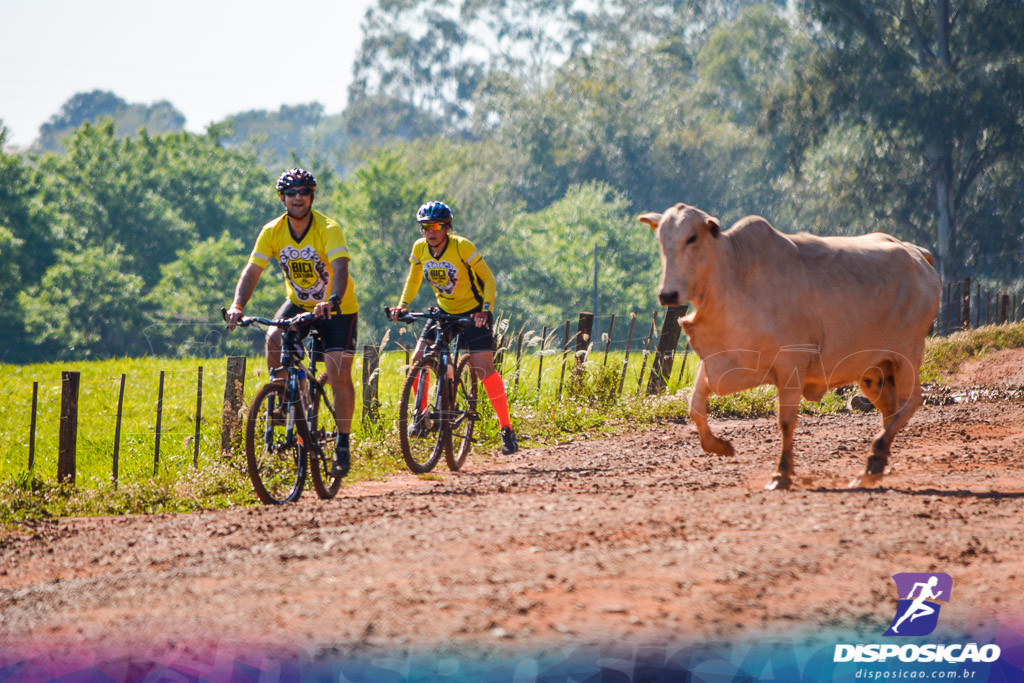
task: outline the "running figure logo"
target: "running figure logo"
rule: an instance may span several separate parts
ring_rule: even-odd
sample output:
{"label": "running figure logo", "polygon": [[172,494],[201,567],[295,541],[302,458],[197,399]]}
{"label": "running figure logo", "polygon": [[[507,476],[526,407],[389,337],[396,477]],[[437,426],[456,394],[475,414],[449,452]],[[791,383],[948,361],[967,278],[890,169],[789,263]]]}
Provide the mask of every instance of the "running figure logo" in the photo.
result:
{"label": "running figure logo", "polygon": [[952,578],[944,573],[898,573],[892,577],[897,586],[899,598],[896,614],[890,627],[883,636],[921,636],[930,634],[936,627],[941,603],[948,603],[952,588]]}

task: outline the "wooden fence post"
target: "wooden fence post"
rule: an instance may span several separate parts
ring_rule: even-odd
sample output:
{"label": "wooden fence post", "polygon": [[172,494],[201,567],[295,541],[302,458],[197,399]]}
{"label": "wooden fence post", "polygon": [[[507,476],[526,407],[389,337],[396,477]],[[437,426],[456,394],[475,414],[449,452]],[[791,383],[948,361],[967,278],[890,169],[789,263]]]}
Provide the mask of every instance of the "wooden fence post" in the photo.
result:
{"label": "wooden fence post", "polygon": [[376,423],[379,415],[378,380],[380,376],[378,371],[380,354],[378,347],[371,345],[363,345],[362,387],[362,401],[363,409],[362,424]]}
{"label": "wooden fence post", "polygon": [[959,331],[959,318],[961,318],[961,302],[964,298],[960,289],[964,286],[964,281],[958,280],[956,282],[956,298],[953,299],[952,314],[952,323],[951,327],[953,332]]}
{"label": "wooden fence post", "polygon": [[607,335],[607,339],[605,343],[604,356],[602,366],[606,365],[610,346],[612,339],[612,333],[615,320],[615,314],[613,313],[610,317],[610,321],[608,330]]}
{"label": "wooden fence post", "polygon": [[522,346],[525,327],[526,323],[524,323],[517,337],[516,348],[516,366],[513,392],[517,390],[519,385],[521,373],[521,366]]}
{"label": "wooden fence post", "polygon": [[682,305],[668,308],[661,330],[652,366],[647,389],[647,394],[652,395],[660,393],[666,388],[671,372],[676,348],[679,340],[681,329],[677,320],[685,313],[686,307]]}
{"label": "wooden fence post", "polygon": [[30,473],[34,469],[35,453],[35,442],[37,415],[38,393],[38,382],[34,380],[32,391],[32,400],[30,418],[29,448],[28,461],[28,469]]}
{"label": "wooden fence post", "polygon": [[222,452],[229,452],[236,435],[241,429],[242,421],[240,413],[244,403],[244,388],[246,364],[246,358],[242,356],[232,356],[227,358],[227,363],[222,422]]}
{"label": "wooden fence post", "polygon": [[159,383],[156,413],[155,438],[154,463],[154,476],[158,475],[159,458],[161,434],[162,416],[163,401],[165,372],[161,369],[159,377]]}
{"label": "wooden fence post", "polygon": [[594,319],[594,314],[587,312],[580,312],[578,319],[578,324],[575,345],[574,383],[578,384],[582,379],[585,369],[585,362],[587,357],[587,353],[592,338]]}
{"label": "wooden fence post", "polygon": [[543,353],[545,349],[547,333],[547,328],[546,324],[543,328],[539,353],[539,362],[537,380],[537,386],[538,400],[540,396],[544,353]]}
{"label": "wooden fence post", "polygon": [[970,328],[971,314],[970,298],[971,282],[971,278],[967,277],[964,281],[963,298],[963,305],[962,316],[960,325],[961,329],[966,329]]}
{"label": "wooden fence post", "polygon": [[565,321],[565,335],[564,337],[560,379],[558,389],[558,397],[561,398],[564,380],[566,359],[568,353],[569,343],[570,321]]}
{"label": "wooden fence post", "polygon": [[945,299],[944,336],[948,336],[950,334],[951,322],[950,317],[951,311],[950,307],[951,301],[951,283],[947,282],[945,290]]}
{"label": "wooden fence post", "polygon": [[199,447],[202,405],[203,375],[203,366],[198,366],[197,379],[197,389],[195,427],[193,446],[193,467],[198,470]]}
{"label": "wooden fence post", "polygon": [[115,428],[114,445],[112,461],[112,480],[116,486],[119,472],[119,447],[122,419],[123,401],[126,378],[126,376],[123,372],[120,377],[119,393],[117,405]]}
{"label": "wooden fence post", "polygon": [[681,365],[680,364],[679,374],[677,378],[677,384],[681,385],[687,361],[688,355],[690,348],[689,344],[687,339],[684,349],[684,353]]}
{"label": "wooden fence post", "polygon": [[975,323],[974,327],[976,328],[981,326],[981,312],[982,308],[981,301],[981,284],[977,282],[976,287],[976,298],[975,300],[976,304]]}
{"label": "wooden fence post", "polygon": [[631,320],[624,356],[622,371],[619,386],[619,394],[621,395],[624,386],[624,382],[628,367],[629,355],[637,317],[635,312],[630,312]]}
{"label": "wooden fence post", "polygon": [[658,313],[656,310],[653,317],[648,339],[642,357],[642,363],[635,395],[639,396],[641,387],[643,383],[643,376],[646,369],[646,364],[650,351],[651,344],[656,328]]}
{"label": "wooden fence post", "polygon": [[59,427],[58,464],[57,478],[59,482],[75,485],[76,471],[77,419],[80,377],[80,373],[76,371],[62,371],[62,382],[61,407]]}

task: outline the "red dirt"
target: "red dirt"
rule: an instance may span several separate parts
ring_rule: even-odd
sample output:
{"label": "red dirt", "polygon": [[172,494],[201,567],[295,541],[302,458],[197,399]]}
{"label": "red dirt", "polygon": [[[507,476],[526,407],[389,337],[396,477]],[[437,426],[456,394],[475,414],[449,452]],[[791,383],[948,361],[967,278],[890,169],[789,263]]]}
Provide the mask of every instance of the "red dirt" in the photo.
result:
{"label": "red dirt", "polygon": [[526,450],[513,457],[471,460],[464,472],[426,480],[407,475],[349,486],[331,503],[307,495],[296,505],[169,515],[69,519],[39,525],[36,534],[0,543],[0,650],[10,653],[225,651],[258,646],[330,654],[417,647],[513,651],[592,643],[693,641],[845,628],[879,636],[891,619],[896,600],[891,575],[898,572],[946,572],[954,578],[953,600],[943,608],[940,629],[978,633],[1023,615],[1024,575],[1024,395],[1006,389],[1024,385],[1024,352],[1013,350],[967,366],[946,396],[948,405],[925,405],[897,439],[884,488],[847,490],[846,483],[863,468],[870,440],[880,426],[877,413],[802,417],[797,432],[797,486],[791,491],[765,491],[780,444],[774,419],[721,420],[712,426],[736,445],[736,457],[704,455],[690,424],[669,424],[627,436]]}

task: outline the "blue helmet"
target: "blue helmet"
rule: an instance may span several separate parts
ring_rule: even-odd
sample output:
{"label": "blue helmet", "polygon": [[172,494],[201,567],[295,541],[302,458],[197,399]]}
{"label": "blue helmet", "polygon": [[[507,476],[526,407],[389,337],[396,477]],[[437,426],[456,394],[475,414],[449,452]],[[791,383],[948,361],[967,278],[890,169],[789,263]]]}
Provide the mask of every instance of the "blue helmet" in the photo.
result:
{"label": "blue helmet", "polygon": [[303,187],[316,188],[317,184],[315,177],[306,170],[299,168],[294,168],[283,172],[277,181],[276,186],[277,191],[281,192],[289,188],[296,187]]}
{"label": "blue helmet", "polygon": [[419,223],[444,223],[452,221],[452,211],[445,203],[438,201],[432,201],[420,206],[415,217]]}

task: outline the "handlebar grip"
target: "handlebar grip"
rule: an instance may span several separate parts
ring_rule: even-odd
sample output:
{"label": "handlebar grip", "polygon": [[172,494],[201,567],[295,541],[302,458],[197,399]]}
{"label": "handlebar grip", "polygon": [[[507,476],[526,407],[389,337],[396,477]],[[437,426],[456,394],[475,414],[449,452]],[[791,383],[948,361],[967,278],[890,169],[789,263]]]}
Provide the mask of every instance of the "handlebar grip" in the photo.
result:
{"label": "handlebar grip", "polygon": [[391,322],[415,322],[416,318],[408,313],[408,312],[404,315],[398,317],[397,320],[392,320],[391,315],[391,307],[385,306],[384,310],[386,318]]}

